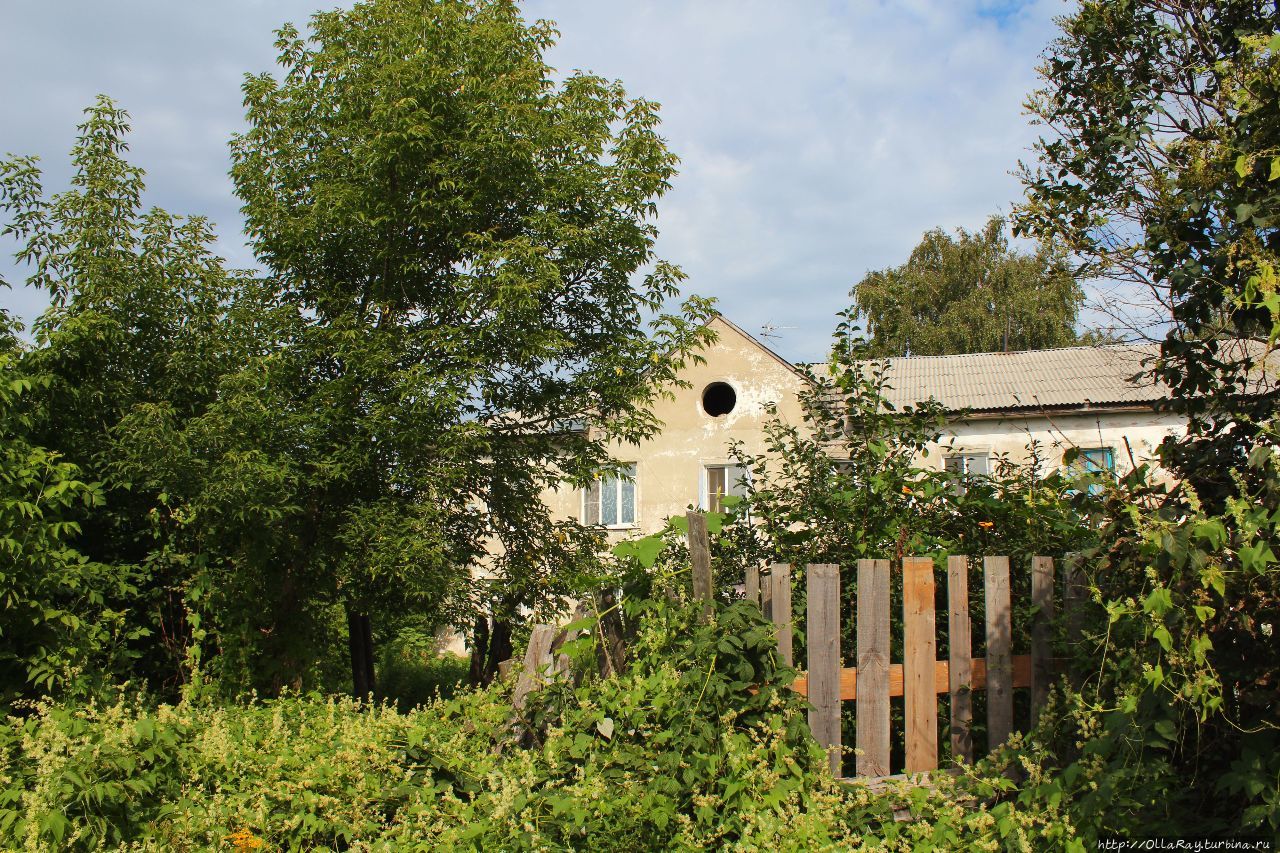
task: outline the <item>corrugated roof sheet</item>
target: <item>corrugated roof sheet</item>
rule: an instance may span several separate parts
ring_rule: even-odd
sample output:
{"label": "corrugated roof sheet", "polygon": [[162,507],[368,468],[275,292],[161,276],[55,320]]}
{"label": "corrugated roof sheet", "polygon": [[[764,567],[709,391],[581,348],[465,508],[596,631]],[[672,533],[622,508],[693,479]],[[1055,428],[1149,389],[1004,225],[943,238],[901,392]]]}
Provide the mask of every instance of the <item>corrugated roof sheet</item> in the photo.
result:
{"label": "corrugated roof sheet", "polygon": [[934,398],[951,410],[989,411],[1062,407],[1093,407],[1149,404],[1169,396],[1168,388],[1144,375],[1137,381],[1132,381],[1159,352],[1159,345],[1112,345],[1001,353],[966,354],[942,356],[911,356],[888,359],[886,398],[898,408]]}

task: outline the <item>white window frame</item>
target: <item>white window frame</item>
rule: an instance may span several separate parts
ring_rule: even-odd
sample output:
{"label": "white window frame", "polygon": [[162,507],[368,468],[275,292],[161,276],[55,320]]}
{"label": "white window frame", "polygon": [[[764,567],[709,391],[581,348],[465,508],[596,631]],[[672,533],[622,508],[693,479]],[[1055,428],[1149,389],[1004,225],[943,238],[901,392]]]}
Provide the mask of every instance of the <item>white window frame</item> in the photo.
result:
{"label": "white window frame", "polygon": [[[600,502],[596,507],[597,522],[589,521],[588,502],[591,497],[592,487],[581,489],[580,519],[584,525],[602,527],[609,529],[633,529],[639,526],[639,512],[638,467],[635,462],[621,464],[619,474],[608,474],[598,478],[594,485]],[[607,522],[603,517],[603,493],[605,488],[615,489],[615,502],[616,514],[612,522]],[[623,519],[623,494],[629,490],[631,494],[631,520]]]}
{"label": "white window frame", "polygon": [[[726,487],[725,496],[745,497],[745,491],[752,481],[752,473],[749,467],[729,462],[711,462],[703,464],[700,473],[699,496],[698,506],[704,511],[712,511],[710,487],[710,472],[714,469],[734,470],[741,473],[730,481],[726,472]],[[739,489],[742,493],[737,493],[732,489]],[[746,485],[740,485],[744,479]]]}
{"label": "white window frame", "polygon": [[[979,449],[950,452],[943,457],[943,471],[953,479],[953,488],[956,495],[964,495],[967,489],[965,483],[966,479],[973,477],[989,477],[991,472],[991,454],[989,450]],[[975,473],[972,469],[971,462],[981,459],[983,471]],[[950,469],[949,463],[955,459],[963,460],[959,471]]]}
{"label": "white window frame", "polygon": [[[958,474],[966,476],[980,476],[989,477],[991,472],[991,456],[988,450],[974,450],[972,451],[952,452],[947,454],[943,460],[943,470],[949,473]],[[947,464],[954,459],[962,459],[962,465],[960,471],[953,471]],[[983,470],[978,472],[973,472],[971,462],[981,459]]]}

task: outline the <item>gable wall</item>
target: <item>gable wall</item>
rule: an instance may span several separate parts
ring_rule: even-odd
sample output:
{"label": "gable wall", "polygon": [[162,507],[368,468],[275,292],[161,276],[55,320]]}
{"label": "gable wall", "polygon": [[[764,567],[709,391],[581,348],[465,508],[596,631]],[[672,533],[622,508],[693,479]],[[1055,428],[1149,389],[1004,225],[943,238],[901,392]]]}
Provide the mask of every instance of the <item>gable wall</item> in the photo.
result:
{"label": "gable wall", "polygon": [[[779,417],[790,424],[802,423],[798,395],[804,382],[793,369],[718,317],[711,324],[719,339],[702,352],[706,364],[688,366],[681,375],[692,387],[674,389],[675,400],[658,400],[654,412],[664,425],[660,433],[639,446],[615,445],[609,449],[618,462],[636,462],[636,525],[610,533],[612,539],[659,530],[667,517],[684,513],[690,504],[699,504],[704,487],[704,466],[730,463],[730,442],[740,439],[750,454],[764,452],[765,405],[776,404]],[[713,382],[725,382],[734,388],[738,399],[731,413],[713,418],[704,412],[701,401],[703,390]],[[566,486],[543,496],[558,518],[581,518],[582,491]]]}

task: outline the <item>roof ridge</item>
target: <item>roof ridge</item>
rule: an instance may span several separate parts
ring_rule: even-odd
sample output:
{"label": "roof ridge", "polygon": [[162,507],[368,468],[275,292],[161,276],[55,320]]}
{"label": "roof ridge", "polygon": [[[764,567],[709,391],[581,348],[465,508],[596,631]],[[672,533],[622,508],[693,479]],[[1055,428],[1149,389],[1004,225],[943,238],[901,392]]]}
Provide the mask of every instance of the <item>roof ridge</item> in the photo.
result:
{"label": "roof ridge", "polygon": [[1159,343],[1144,342],[1142,343],[1123,343],[1089,344],[1060,347],[1004,351],[997,351],[974,353],[957,353],[933,355],[912,355],[859,359],[856,363],[864,363],[886,361],[919,360],[935,360],[980,357],[1011,356],[1082,350],[1091,350],[1148,349],[1159,346]]}

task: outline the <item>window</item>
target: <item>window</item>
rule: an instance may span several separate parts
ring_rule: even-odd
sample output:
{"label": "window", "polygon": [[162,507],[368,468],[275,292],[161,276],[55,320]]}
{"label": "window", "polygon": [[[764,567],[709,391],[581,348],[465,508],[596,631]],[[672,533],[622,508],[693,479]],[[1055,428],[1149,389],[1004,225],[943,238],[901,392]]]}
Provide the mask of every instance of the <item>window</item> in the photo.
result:
{"label": "window", "polygon": [[1101,493],[1102,489],[1101,483],[1097,481],[1100,475],[1110,478],[1115,473],[1115,461],[1113,448],[1108,447],[1097,447],[1093,448],[1080,448],[1077,456],[1071,466],[1071,470],[1078,475],[1090,475],[1096,480],[1088,485],[1088,494],[1095,495]]}
{"label": "window", "polygon": [[583,493],[583,524],[611,527],[634,526],[636,519],[635,488],[636,464],[622,465],[620,476],[613,475],[605,476],[591,484]]}
{"label": "window", "polygon": [[709,385],[704,389],[702,397],[703,408],[707,415],[714,417],[719,417],[731,413],[736,405],[736,393],[732,387],[724,382],[716,382]]}
{"label": "window", "polygon": [[989,476],[989,463],[988,454],[984,453],[964,453],[948,455],[944,460],[944,470],[950,474],[954,480],[954,490],[957,495],[963,495],[966,489],[964,481],[967,477],[984,476]]}
{"label": "window", "polygon": [[1113,473],[1115,469],[1115,462],[1113,449],[1109,447],[1102,447],[1098,448],[1081,448],[1077,464],[1087,473]]}
{"label": "window", "polygon": [[957,475],[982,476],[989,476],[989,462],[987,453],[963,453],[950,455],[945,458],[944,466],[947,472]]}
{"label": "window", "polygon": [[745,466],[735,465],[712,465],[706,467],[706,485],[704,506],[708,511],[723,512],[723,497],[728,496],[742,497],[746,495],[746,485],[749,481],[749,471]]}

